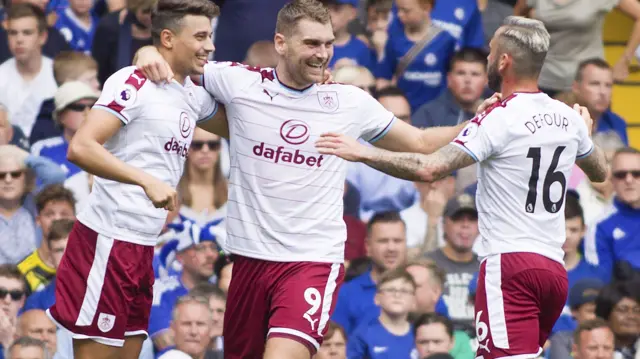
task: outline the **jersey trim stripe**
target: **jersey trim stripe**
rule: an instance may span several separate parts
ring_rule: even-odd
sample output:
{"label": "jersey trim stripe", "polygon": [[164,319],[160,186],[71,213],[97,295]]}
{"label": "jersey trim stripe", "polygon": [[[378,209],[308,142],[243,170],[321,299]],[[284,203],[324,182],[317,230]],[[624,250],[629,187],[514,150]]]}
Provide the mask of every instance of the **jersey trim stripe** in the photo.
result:
{"label": "jersey trim stripe", "polygon": [[[117,117],[123,124],[123,125],[127,125],[129,121],[126,117],[116,110],[115,110],[110,107],[102,105],[97,104],[93,106],[93,108],[105,111],[110,113]],[[112,104],[108,105],[111,106]]]}
{"label": "jersey trim stripe", "polygon": [[217,112],[219,107],[219,105],[217,101],[216,102],[214,108],[210,114],[202,118],[197,120],[196,123],[199,124],[206,122],[214,117]]}
{"label": "jersey trim stripe", "polygon": [[592,144],[591,148],[585,153],[584,154],[580,154],[575,158],[580,159],[589,156],[594,150],[594,146],[596,146]]}
{"label": "jersey trim stripe", "polygon": [[456,139],[453,142],[449,143],[461,149],[474,159],[475,162],[480,162],[477,157],[471,150],[466,147],[462,141]]}
{"label": "jersey trim stripe", "polygon": [[369,142],[369,143],[373,143],[379,140],[387,134],[390,130],[392,126],[392,125],[395,121],[396,117],[394,116],[393,115],[388,125],[378,134],[372,138]]}

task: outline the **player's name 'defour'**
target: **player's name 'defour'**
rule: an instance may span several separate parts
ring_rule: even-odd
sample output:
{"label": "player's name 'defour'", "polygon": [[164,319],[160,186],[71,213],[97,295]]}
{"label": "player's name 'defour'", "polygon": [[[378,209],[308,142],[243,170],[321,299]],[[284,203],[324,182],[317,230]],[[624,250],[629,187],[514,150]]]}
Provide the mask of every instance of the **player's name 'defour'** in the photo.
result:
{"label": "player's name 'defour'", "polygon": [[564,115],[557,113],[546,113],[542,114],[534,115],[530,121],[525,122],[525,127],[533,134],[539,129],[545,127],[554,126],[560,129],[567,131],[567,126],[569,125],[569,121]]}

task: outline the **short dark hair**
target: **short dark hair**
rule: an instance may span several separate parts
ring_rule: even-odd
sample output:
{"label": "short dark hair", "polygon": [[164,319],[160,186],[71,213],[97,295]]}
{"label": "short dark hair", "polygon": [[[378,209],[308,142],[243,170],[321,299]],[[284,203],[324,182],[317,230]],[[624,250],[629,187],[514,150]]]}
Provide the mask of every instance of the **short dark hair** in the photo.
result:
{"label": "short dark hair", "polygon": [[565,206],[565,220],[572,219],[578,217],[581,221],[584,227],[584,212],[582,207],[577,196],[572,195],[568,192],[566,197]]}
{"label": "short dark hair", "polygon": [[367,0],[366,5],[365,5],[367,10],[375,6],[376,12],[386,12],[391,11],[391,10],[393,6],[393,0]]}
{"label": "short dark hair", "polygon": [[596,304],[595,312],[596,316],[604,319],[608,321],[616,305],[624,298],[629,298],[638,302],[640,302],[640,286],[637,281],[623,281],[621,282],[613,282],[603,288],[598,295],[595,302]]}
{"label": "short dark hair", "polygon": [[367,231],[370,235],[373,225],[377,223],[384,223],[401,222],[404,226],[404,222],[400,215],[398,211],[386,211],[384,212],[380,212],[376,213],[372,216],[367,224]]}
{"label": "short dark hair", "polygon": [[387,283],[398,279],[402,279],[410,283],[415,290],[416,284],[414,279],[410,273],[403,267],[390,270],[383,273],[380,277],[377,284],[378,291],[383,285]]}
{"label": "short dark hair", "polygon": [[43,350],[43,358],[48,358],[49,355],[46,344],[44,341],[34,338],[27,336],[22,336],[13,341],[7,350],[7,353],[10,353],[14,347],[37,347]]}
{"label": "short dark hair", "polygon": [[589,58],[579,63],[575,76],[575,82],[581,82],[584,76],[584,71],[586,67],[592,65],[600,69],[611,69],[611,67],[604,59],[600,58]]}
{"label": "short dark hair", "polygon": [[317,0],[294,0],[286,4],[278,13],[276,25],[276,32],[284,35],[289,36],[293,33],[293,29],[298,25],[299,21],[305,19],[324,24],[330,23],[331,18],[328,8],[321,2]]}
{"label": "short dark hair", "polygon": [[482,49],[472,48],[466,47],[461,49],[454,54],[450,61],[449,65],[448,72],[452,71],[458,62],[477,63],[483,65],[483,68],[486,72],[487,62],[487,55]]}
{"label": "short dark hair", "polygon": [[74,195],[72,191],[66,188],[61,184],[53,184],[45,187],[35,196],[36,207],[38,214],[46,207],[46,205],[53,201],[58,201],[67,202],[72,208],[75,213],[75,205],[76,201]]}
{"label": "short dark hair", "polygon": [[68,237],[72,230],[75,222],[74,220],[66,219],[59,219],[53,221],[50,228],[49,233],[46,239],[49,243],[53,241],[60,240]]}
{"label": "short dark hair", "polygon": [[640,151],[632,147],[624,147],[617,149],[614,154],[614,158],[620,154],[640,154]]}
{"label": "short dark hair", "polygon": [[24,291],[28,290],[29,287],[26,281],[25,277],[20,271],[16,265],[10,264],[0,264],[0,277],[10,278],[11,279],[15,279],[21,282],[23,286]]}
{"label": "short dark hair", "polygon": [[152,22],[151,31],[154,44],[158,44],[160,39],[160,35],[163,30],[168,29],[176,34],[183,25],[183,20],[186,15],[199,16],[204,16],[211,20],[220,14],[219,7],[211,1],[207,0],[159,0],[152,10],[151,16]]}
{"label": "short dark hair", "polygon": [[453,323],[447,318],[443,316],[436,313],[425,313],[416,317],[413,323],[413,330],[414,338],[417,334],[417,331],[420,326],[439,323],[443,325],[446,331],[450,338],[453,338]]}
{"label": "short dark hair", "polygon": [[226,301],[226,296],[224,292],[220,288],[214,284],[208,282],[204,282],[198,284],[192,288],[189,292],[190,295],[195,296],[200,296],[209,299],[213,297],[221,300]]}
{"label": "short dark hair", "polygon": [[407,98],[404,92],[399,87],[395,86],[388,86],[376,91],[375,92],[374,94],[377,101],[384,97],[402,97],[406,100]]}
{"label": "short dark hair", "polygon": [[577,328],[574,332],[573,337],[574,342],[578,345],[580,344],[580,338],[582,332],[588,332],[600,328],[608,328],[610,331],[611,329],[609,325],[604,319],[600,318],[596,318],[594,319],[585,321],[579,324]]}
{"label": "short dark hair", "polygon": [[7,20],[14,20],[27,17],[32,17],[36,18],[38,31],[41,33],[46,31],[48,27],[46,19],[46,15],[42,9],[30,3],[26,2],[24,3],[12,4],[9,8],[7,14]]}
{"label": "short dark hair", "polygon": [[340,332],[342,335],[345,341],[347,340],[347,336],[343,327],[331,320],[330,319],[327,325],[327,330],[324,336],[324,340],[328,340],[333,337],[333,336],[336,332]]}

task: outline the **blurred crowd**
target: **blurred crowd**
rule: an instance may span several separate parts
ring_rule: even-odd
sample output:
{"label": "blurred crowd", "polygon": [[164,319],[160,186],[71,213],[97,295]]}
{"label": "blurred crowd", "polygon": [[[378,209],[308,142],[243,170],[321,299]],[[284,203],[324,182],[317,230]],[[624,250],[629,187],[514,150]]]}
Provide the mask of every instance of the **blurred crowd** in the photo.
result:
{"label": "blurred crowd", "polygon": [[[627,78],[640,42],[640,3],[636,0],[327,0],[335,36],[334,55],[328,65],[335,81],[364,88],[398,118],[420,128],[456,125],[473,117],[479,104],[493,93],[487,89],[487,52],[490,38],[506,16],[517,14],[542,20],[551,34],[551,46],[540,77],[540,90],[567,104],[580,103],[588,108],[595,122],[594,142],[606,151],[611,170],[605,183],[591,183],[577,167],[568,181],[565,210],[566,223],[565,262],[570,288],[566,306],[541,356],[553,359],[623,359],[640,358],[640,151],[629,146],[625,119],[611,111],[612,85]],[[55,302],[55,275],[77,213],[91,190],[92,177],[66,159],[68,144],[98,98],[102,83],[115,71],[130,64],[138,48],[151,44],[150,16],[155,0],[5,0],[0,9],[0,246],[0,358],[73,358],[71,336],[52,322],[44,311]],[[486,335],[486,328],[476,327],[473,304],[480,261],[473,248],[479,239],[475,165],[433,183],[414,183],[391,177],[359,163],[349,165],[344,194],[344,218],[348,232],[345,254],[346,282],[338,294],[335,312],[316,358],[475,358],[476,338]],[[180,209],[170,215],[156,250],[154,300],[148,334],[141,358],[223,358],[222,325],[234,258],[224,254],[227,189],[229,168],[228,141],[202,130],[196,130],[179,187]],[[239,61],[257,67],[275,67],[278,57],[272,43],[277,11],[289,0],[211,0],[221,7],[221,16],[214,20],[215,61]],[[605,62],[602,28],[606,15],[617,8],[636,22],[622,56],[613,63]]]}

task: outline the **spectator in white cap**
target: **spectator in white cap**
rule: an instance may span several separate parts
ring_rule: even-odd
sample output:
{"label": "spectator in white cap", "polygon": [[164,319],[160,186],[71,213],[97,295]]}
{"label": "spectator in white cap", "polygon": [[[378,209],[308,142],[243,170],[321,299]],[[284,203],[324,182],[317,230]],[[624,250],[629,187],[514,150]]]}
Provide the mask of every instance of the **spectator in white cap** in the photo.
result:
{"label": "spectator in white cap", "polygon": [[100,95],[95,90],[85,83],[80,81],[71,81],[63,84],[57,91],[54,98],[55,108],[53,115],[54,122],[63,130],[61,136],[41,140],[33,144],[31,150],[32,154],[48,158],[59,164],[66,173],[65,187],[72,190],[77,201],[77,209],[81,210],[84,199],[88,196],[90,189],[87,173],[74,164],[68,161],[66,155],[69,143],[74,135],[86,118],[91,108]]}
{"label": "spectator in white cap", "polygon": [[[176,234],[163,247],[160,253],[160,260],[167,269],[174,272],[165,278],[157,280],[154,285],[154,297],[151,312],[148,332],[154,343],[157,354],[162,352],[175,344],[170,326],[171,320],[170,314],[180,297],[187,294],[198,284],[215,281],[214,270],[214,265],[219,255],[219,248],[217,244],[220,232],[223,228],[221,219],[209,223],[202,227],[192,221],[182,218],[183,222],[168,225]],[[177,269],[173,266],[175,261],[180,265]]]}

